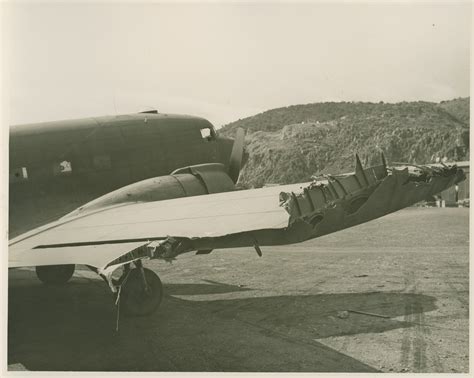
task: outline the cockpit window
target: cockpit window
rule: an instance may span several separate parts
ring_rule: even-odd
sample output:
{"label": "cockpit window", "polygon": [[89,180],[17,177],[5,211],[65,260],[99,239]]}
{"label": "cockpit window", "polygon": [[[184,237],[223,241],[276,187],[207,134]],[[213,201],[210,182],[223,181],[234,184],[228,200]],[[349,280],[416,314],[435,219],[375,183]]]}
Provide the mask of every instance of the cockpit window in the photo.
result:
{"label": "cockpit window", "polygon": [[201,134],[202,138],[208,141],[212,140],[213,138],[213,134],[211,128],[207,127],[208,128],[204,128],[200,129]]}

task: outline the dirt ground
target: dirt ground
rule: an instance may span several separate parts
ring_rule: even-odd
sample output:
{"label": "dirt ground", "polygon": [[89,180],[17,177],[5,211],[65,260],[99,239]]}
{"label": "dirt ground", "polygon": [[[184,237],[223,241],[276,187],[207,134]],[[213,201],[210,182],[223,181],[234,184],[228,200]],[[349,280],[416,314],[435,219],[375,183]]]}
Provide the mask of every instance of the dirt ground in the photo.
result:
{"label": "dirt ground", "polygon": [[48,287],[38,282],[32,269],[13,270],[9,272],[8,359],[9,370],[143,371],[262,371],[359,372],[468,372],[469,264],[469,210],[462,208],[410,208],[363,225],[301,244],[281,247],[263,247],[263,257],[259,258],[253,249],[234,249],[198,256],[188,254],[180,257],[172,264],[155,261],[145,264],[159,274],[165,286],[166,295],[158,312],[151,316],[138,318],[120,318],[120,333],[114,333],[116,317],[111,295],[103,281],[87,270],[79,268],[70,282],[63,287]]}

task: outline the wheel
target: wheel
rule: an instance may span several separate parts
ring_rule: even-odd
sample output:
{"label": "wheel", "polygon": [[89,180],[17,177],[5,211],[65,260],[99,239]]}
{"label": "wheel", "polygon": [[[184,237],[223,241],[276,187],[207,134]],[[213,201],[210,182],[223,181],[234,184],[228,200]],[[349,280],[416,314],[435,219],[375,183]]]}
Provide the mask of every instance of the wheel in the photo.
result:
{"label": "wheel", "polygon": [[160,278],[152,271],[143,267],[146,281],[148,287],[148,291],[145,291],[142,274],[138,268],[130,270],[121,290],[120,306],[126,316],[145,316],[151,314],[159,307],[163,296],[163,288]]}
{"label": "wheel", "polygon": [[36,275],[40,281],[46,284],[53,284],[55,285],[64,284],[69,281],[73,274],[75,269],[75,265],[74,264],[70,265],[59,265],[37,266],[36,269]]}

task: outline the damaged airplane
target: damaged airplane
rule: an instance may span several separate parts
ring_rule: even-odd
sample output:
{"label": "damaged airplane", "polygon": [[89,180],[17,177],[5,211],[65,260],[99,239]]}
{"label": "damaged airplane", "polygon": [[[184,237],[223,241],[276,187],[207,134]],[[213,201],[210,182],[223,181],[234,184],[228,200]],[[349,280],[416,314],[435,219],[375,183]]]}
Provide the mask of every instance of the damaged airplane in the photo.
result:
{"label": "damaged airplane", "polygon": [[[351,227],[380,217],[416,203],[465,179],[463,171],[454,165],[400,165],[388,166],[383,155],[381,165],[364,168],[356,154],[354,173],[338,175],[327,175],[307,183],[246,190],[233,190],[239,172],[242,155],[243,131],[239,131],[228,169],[218,163],[202,164],[177,170],[172,175],[126,186],[105,195],[52,222],[10,240],[9,247],[9,268],[39,266],[38,275],[45,282],[64,283],[72,276],[75,264],[87,265],[104,279],[117,297],[117,303],[129,315],[146,315],[155,311],[160,304],[163,293],[161,281],[154,272],[144,267],[142,261],[149,259],[171,260],[186,252],[205,254],[217,249],[240,247],[254,247],[258,255],[262,255],[261,247],[297,243]],[[182,189],[183,196],[159,197],[160,188],[167,188],[171,181]],[[121,272],[119,278],[114,272]]]}

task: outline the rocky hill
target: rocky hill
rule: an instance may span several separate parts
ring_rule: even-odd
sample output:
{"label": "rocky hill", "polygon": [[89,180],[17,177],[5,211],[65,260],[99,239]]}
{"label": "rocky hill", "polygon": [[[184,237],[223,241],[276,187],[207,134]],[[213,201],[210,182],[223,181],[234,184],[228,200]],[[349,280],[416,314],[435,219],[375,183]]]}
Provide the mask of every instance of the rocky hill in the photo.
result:
{"label": "rocky hill", "polygon": [[306,104],[274,109],[228,124],[219,130],[220,134],[234,136],[236,128],[241,127],[247,130],[246,147],[249,156],[238,183],[244,187],[257,187],[270,183],[281,184],[308,181],[312,175],[320,173],[337,173],[353,171],[354,163],[354,155],[357,151],[364,164],[377,164],[380,160],[380,152],[384,152],[388,162],[407,162],[420,164],[433,162],[438,158],[446,158],[451,161],[469,159],[469,97],[439,103],[421,102],[405,102],[393,104],[381,103],[359,103],[351,102]]}

